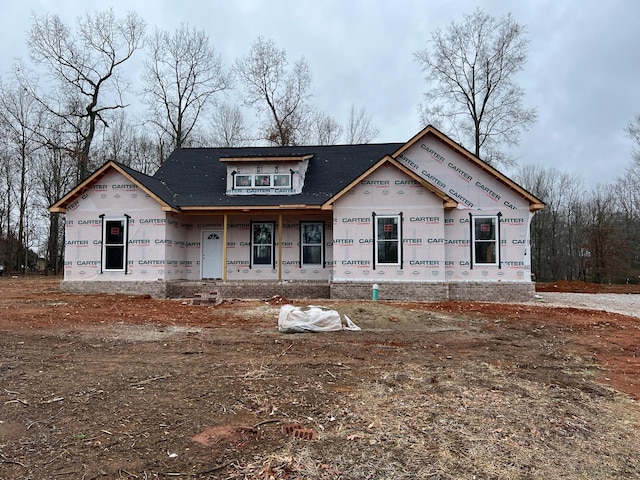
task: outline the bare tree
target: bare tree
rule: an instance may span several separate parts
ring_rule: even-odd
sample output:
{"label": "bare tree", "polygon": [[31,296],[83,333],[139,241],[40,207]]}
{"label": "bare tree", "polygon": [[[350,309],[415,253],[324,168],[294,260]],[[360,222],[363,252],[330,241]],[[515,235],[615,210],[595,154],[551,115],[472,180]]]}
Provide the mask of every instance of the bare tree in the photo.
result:
{"label": "bare tree", "polygon": [[168,147],[156,141],[144,131],[139,131],[132,139],[129,149],[129,153],[131,161],[130,166],[145,174],[150,175],[154,174],[156,170],[160,167],[169,154]]}
{"label": "bare tree", "polygon": [[95,152],[94,157],[103,163],[109,160],[117,161],[126,165],[130,165],[132,160],[128,155],[127,150],[130,145],[135,134],[136,127],[128,123],[124,109],[114,114],[110,122],[110,129],[103,131],[102,140]]}
{"label": "bare tree", "polygon": [[586,226],[584,194],[583,184],[581,179],[559,171],[554,168],[545,168],[539,165],[524,165],[519,168],[515,175],[516,181],[546,203],[545,208],[534,215],[530,230],[532,261],[532,271],[538,280],[545,281],[586,279],[584,234]]}
{"label": "bare tree", "polygon": [[629,267],[628,278],[638,279],[640,282],[640,114],[636,114],[632,122],[630,122],[625,130],[634,143],[631,154],[632,159],[625,169],[624,173],[617,180],[615,186],[618,193],[616,200],[628,241],[628,256],[625,262]]}
{"label": "bare tree", "polygon": [[231,81],[228,73],[224,71],[221,56],[217,54],[208,37],[204,31],[190,30],[186,24],[182,24],[173,34],[157,29],[149,40],[150,58],[145,62],[144,85],[144,100],[151,112],[151,122],[170,137],[174,148],[179,148],[183,146],[196,125],[200,116],[207,107],[212,105],[215,94],[229,88]]}
{"label": "bare tree", "polygon": [[515,175],[516,181],[546,203],[546,207],[534,216],[531,225],[532,270],[540,281],[577,280],[601,282],[636,282],[640,273],[640,158],[636,156],[613,185],[598,185],[591,191],[585,190],[582,180],[578,177],[561,172],[554,168],[545,168],[539,165],[528,165],[520,167]]}
{"label": "bare tree", "polygon": [[[0,123],[6,143],[7,153],[12,159],[12,163],[17,173],[17,189],[14,193],[16,197],[18,210],[18,216],[16,233],[19,246],[25,249],[27,232],[26,225],[27,209],[30,198],[30,193],[32,182],[33,154],[42,146],[37,140],[36,132],[41,128],[42,111],[38,102],[16,82],[7,87],[0,82]],[[15,258],[11,260],[17,267],[20,262]],[[15,252],[21,258],[25,258],[18,254],[20,248]]]}
{"label": "bare tree", "polygon": [[640,222],[640,156],[634,153],[634,157],[625,169],[624,173],[616,180],[617,190],[622,193],[618,198],[617,202],[621,210],[630,218],[634,218]]}
{"label": "bare tree", "polygon": [[588,223],[585,236],[585,246],[588,250],[589,258],[588,266],[591,279],[597,283],[610,283],[619,281],[622,277],[626,277],[630,274],[629,266],[626,261],[631,247],[620,213],[616,210],[616,199],[617,193],[612,185],[598,185],[594,191],[590,193],[587,203],[588,207]]}
{"label": "bare tree", "polygon": [[152,174],[161,165],[164,158],[159,155],[159,146],[153,140],[144,127],[141,127],[139,122],[129,120],[126,111],[121,110],[114,116],[109,129],[105,131],[99,146],[95,151],[94,157],[103,163],[110,160],[115,161],[136,169],[146,174]]}
{"label": "bare tree", "polygon": [[351,105],[348,118],[346,132],[347,137],[345,141],[349,144],[364,144],[369,143],[375,139],[379,132],[378,128],[372,125],[370,116],[366,114],[366,109],[363,107],[356,109],[355,105]]}
{"label": "bare tree", "polygon": [[309,130],[314,110],[308,102],[311,95],[309,91],[312,80],[309,68],[304,58],[299,59],[290,70],[286,55],[286,51],[278,48],[272,40],[267,40],[260,36],[253,44],[249,53],[235,62],[234,71],[244,88],[243,95],[246,106],[252,106],[261,117],[259,137],[274,145],[301,145],[309,138]]}
{"label": "bare tree", "polygon": [[634,142],[634,145],[632,153],[633,158],[640,162],[640,114],[636,114],[634,118],[628,125],[625,130],[631,139],[632,138]]}
{"label": "bare tree", "polygon": [[640,281],[640,156],[636,156],[627,167],[624,174],[618,178],[615,184],[615,191],[619,193],[616,195],[615,200],[617,207],[617,215],[621,224],[620,227],[624,232],[624,237],[627,241],[624,249],[626,256],[623,263],[629,268],[626,273],[627,281],[631,279]]}
{"label": "bare tree", "polygon": [[[72,167],[65,152],[59,149],[41,150],[35,169],[35,180],[41,192],[43,203],[41,211],[45,211],[48,206],[54,203],[66,193],[72,186]],[[60,215],[56,213],[48,213],[48,230],[45,251],[48,266],[47,271],[51,270],[56,274],[60,273],[63,251],[64,223]]]}
{"label": "bare tree", "polygon": [[39,101],[50,113],[64,121],[66,134],[63,145],[49,145],[53,148],[63,148],[77,160],[77,180],[85,179],[89,172],[91,146],[98,126],[108,127],[107,118],[109,111],[126,107],[122,95],[125,86],[120,75],[122,67],[141,46],[145,28],[145,22],[135,14],[129,14],[123,19],[117,19],[111,9],[78,18],[74,32],[55,15],[36,16],[28,36],[31,58],[36,64],[45,67],[45,76],[50,82],[45,93],[36,92],[24,77],[24,87],[30,89]]}
{"label": "bare tree", "polygon": [[334,118],[320,112],[314,114],[312,125],[312,138],[317,144],[324,145],[329,145],[338,143],[344,132],[346,144],[362,144],[369,143],[378,135],[379,131],[376,127],[372,125],[371,120],[364,107],[356,109],[355,105],[351,105],[347,122],[345,127],[339,124]]}
{"label": "bare tree", "polygon": [[11,257],[13,242],[12,221],[13,201],[12,203],[13,181],[13,170],[4,136],[0,135],[0,232],[0,264],[6,267],[12,262],[8,261]]}
{"label": "bare tree", "polygon": [[461,23],[452,22],[446,30],[437,29],[432,35],[431,46],[414,54],[425,73],[429,88],[420,109],[423,125],[431,123],[452,133],[460,143],[468,145],[475,155],[490,163],[510,164],[514,162],[500,147],[518,145],[520,132],[527,130],[536,119],[536,110],[523,107],[524,90],[515,83],[515,75],[522,70],[526,60],[528,42],[525,36],[525,27],[515,21],[510,14],[497,19],[478,8],[471,15],[465,15]]}
{"label": "bare tree", "polygon": [[241,111],[238,105],[223,104],[213,114],[210,121],[212,135],[211,138],[214,146],[223,147],[235,147],[242,146],[248,138],[248,130]]}
{"label": "bare tree", "polygon": [[312,125],[312,142],[318,145],[330,145],[338,143],[343,131],[343,128],[334,118],[320,112],[316,112]]}

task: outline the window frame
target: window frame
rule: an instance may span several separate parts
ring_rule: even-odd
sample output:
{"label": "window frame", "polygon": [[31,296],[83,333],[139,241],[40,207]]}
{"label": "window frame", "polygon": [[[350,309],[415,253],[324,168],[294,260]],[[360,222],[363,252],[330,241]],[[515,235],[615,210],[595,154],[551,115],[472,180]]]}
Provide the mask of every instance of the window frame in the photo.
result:
{"label": "window frame", "polygon": [[[102,220],[101,243],[101,272],[122,272],[127,273],[128,265],[128,238],[129,216],[125,215],[121,217],[107,217],[101,215]],[[108,268],[109,256],[108,251],[117,249],[121,252],[122,266],[118,268]],[[121,241],[116,243],[110,240],[107,233],[109,229],[114,227],[113,223],[119,223],[119,226],[122,230]]]}
{"label": "window frame", "polygon": [[[253,188],[253,175],[251,174],[244,174],[236,173],[233,178],[234,186],[235,189],[246,189]],[[250,179],[248,185],[242,185],[238,183],[238,178],[246,178]]]}
{"label": "window frame", "polygon": [[[324,268],[325,264],[325,251],[324,247],[325,229],[325,223],[321,221],[300,221],[300,264],[301,268],[310,267],[320,267]],[[319,242],[305,242],[305,226],[315,225],[319,226],[320,237]],[[320,249],[320,263],[308,263],[304,261],[305,255],[305,247],[315,247]]]}
{"label": "window frame", "polygon": [[[400,266],[402,269],[403,259],[402,225],[403,218],[402,213],[396,214],[383,214],[381,215],[373,213],[373,218],[374,250],[373,254],[374,264],[374,270],[376,265],[389,266]],[[385,219],[396,219],[396,239],[379,239],[379,221]],[[384,262],[380,261],[380,250],[381,242],[396,244],[397,260],[394,262]]]}
{"label": "window frame", "polygon": [[[276,233],[275,222],[271,221],[252,221],[250,224],[250,267],[254,267],[258,268],[267,266],[271,266],[272,269],[275,269],[275,235]],[[270,227],[271,240],[270,243],[256,243],[255,238],[254,229],[258,226],[265,226],[265,225]],[[270,251],[270,259],[269,263],[256,263],[256,258],[254,250],[255,247],[269,247]]]}
{"label": "window frame", "polygon": [[[291,173],[274,173],[273,176],[272,180],[272,184],[274,188],[282,188],[291,189],[292,181],[292,177]],[[287,179],[286,184],[282,185],[279,185],[276,180],[276,179],[281,177]]]}
{"label": "window frame", "polygon": [[253,181],[256,188],[272,188],[273,180],[272,175],[264,173],[253,174]]}
{"label": "window frame", "polygon": [[[470,215],[471,227],[471,265],[490,266],[501,266],[500,258],[500,214],[492,215]],[[477,230],[477,226],[480,225],[479,221],[484,221],[486,226],[486,220],[493,220],[493,238],[488,239],[478,238]],[[493,262],[478,260],[478,249],[479,245],[493,245]]]}
{"label": "window frame", "polygon": [[[258,189],[292,189],[292,173],[275,173],[234,173],[233,178],[233,189],[239,190]],[[249,181],[248,184],[240,184],[238,179],[247,179],[248,177]],[[276,180],[281,181],[282,178],[286,178],[286,184],[283,185],[277,184]],[[266,179],[268,179],[268,184],[262,182]]]}

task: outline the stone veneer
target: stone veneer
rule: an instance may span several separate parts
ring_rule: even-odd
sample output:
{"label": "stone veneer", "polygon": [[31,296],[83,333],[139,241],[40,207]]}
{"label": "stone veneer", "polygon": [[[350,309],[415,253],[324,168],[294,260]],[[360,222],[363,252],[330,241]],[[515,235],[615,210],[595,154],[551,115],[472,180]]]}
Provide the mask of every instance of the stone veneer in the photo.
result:
{"label": "stone veneer", "polygon": [[[436,282],[411,283],[407,282],[386,282],[378,284],[378,300],[426,301],[440,301],[453,300],[515,302],[532,300],[535,293],[535,284],[531,282]],[[331,298],[342,299],[371,299],[373,283],[365,282],[334,282],[331,286]]]}
{"label": "stone veneer", "polygon": [[155,298],[166,298],[166,283],[161,281],[69,281],[63,280],[60,285],[61,291],[67,293],[97,293],[116,294],[139,295],[149,295]]}
{"label": "stone veneer", "polygon": [[[157,281],[151,282],[137,281],[115,282],[93,281],[61,281],[61,291],[72,293],[102,293],[138,295],[149,295],[155,298],[191,298],[197,293],[209,293],[218,291],[221,298],[262,299],[278,295],[286,298],[299,299],[329,298],[358,300],[371,299],[373,282],[284,282],[235,282],[177,281],[167,282]],[[378,286],[378,300],[424,301],[440,301],[451,300],[508,302],[529,301],[533,299],[536,285],[532,282],[424,282],[420,283],[400,282],[380,282]]]}
{"label": "stone veneer", "polygon": [[198,293],[209,293],[218,291],[221,298],[260,299],[268,298],[277,295],[287,298],[299,299],[330,298],[330,285],[326,282],[288,282],[284,283],[272,282],[232,282],[228,283],[211,281],[173,281],[167,282],[157,281],[153,282],[137,281],[110,282],[100,281],[61,281],[61,291],[71,293],[100,293],[142,295],[149,295],[154,298],[189,298]]}

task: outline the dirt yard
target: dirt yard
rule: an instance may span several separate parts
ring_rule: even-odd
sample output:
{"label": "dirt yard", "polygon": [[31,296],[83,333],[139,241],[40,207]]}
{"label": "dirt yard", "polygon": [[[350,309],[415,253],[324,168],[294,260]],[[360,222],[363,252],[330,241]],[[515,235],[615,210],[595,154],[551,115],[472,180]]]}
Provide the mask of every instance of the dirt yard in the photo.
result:
{"label": "dirt yard", "polygon": [[[133,296],[60,294],[56,278],[11,279],[0,278],[0,479],[336,479],[640,479],[640,309],[637,317],[544,304],[508,305],[485,303],[314,302],[349,316],[363,330],[326,333],[281,334],[277,329],[279,301],[226,301],[218,306],[193,306],[186,300],[157,300]],[[548,284],[551,291],[571,291]],[[289,302],[302,307],[309,302]]]}

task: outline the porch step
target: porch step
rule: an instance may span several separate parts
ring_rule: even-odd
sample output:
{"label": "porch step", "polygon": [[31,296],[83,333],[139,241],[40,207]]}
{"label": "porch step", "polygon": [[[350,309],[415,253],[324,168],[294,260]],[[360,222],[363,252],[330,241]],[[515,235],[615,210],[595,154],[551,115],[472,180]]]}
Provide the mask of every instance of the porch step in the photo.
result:
{"label": "porch step", "polygon": [[222,297],[220,295],[218,290],[204,293],[195,293],[191,301],[191,304],[194,305],[216,306],[220,305],[223,301]]}

